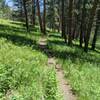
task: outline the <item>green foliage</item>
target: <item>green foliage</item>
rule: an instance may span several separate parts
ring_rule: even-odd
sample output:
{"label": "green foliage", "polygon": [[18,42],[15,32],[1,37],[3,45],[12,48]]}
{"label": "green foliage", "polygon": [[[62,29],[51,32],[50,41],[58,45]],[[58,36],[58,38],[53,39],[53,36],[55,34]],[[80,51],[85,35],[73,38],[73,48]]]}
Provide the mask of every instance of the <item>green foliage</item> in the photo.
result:
{"label": "green foliage", "polygon": [[34,32],[32,31],[29,33],[26,32],[24,27],[22,26],[20,22],[15,22],[7,20],[0,20],[0,62],[0,100],[41,100],[45,97],[49,98],[48,99],[48,100],[52,100],[52,98],[56,98],[54,99],[57,100],[56,96],[57,90],[57,85],[55,73],[53,68],[51,71],[47,66],[47,56],[41,52],[40,53],[40,49],[38,47],[38,40],[40,36],[39,33],[37,26],[34,30]]}
{"label": "green foliage", "polygon": [[78,48],[77,45],[73,45],[72,47],[67,46],[62,40],[60,37],[60,34],[53,34],[55,33],[51,34],[50,35],[48,42],[49,49],[52,51],[54,56],[58,59],[58,64],[59,62],[62,66],[64,70],[65,76],[69,82],[71,86],[73,91],[77,96],[79,100],[99,100],[100,98],[100,80],[99,75],[100,77],[100,50],[94,51],[90,51],[87,53],[84,52],[83,49]]}
{"label": "green foliage", "polygon": [[8,5],[6,4],[6,0],[0,0],[0,18],[6,18],[7,19],[11,18],[12,11]]}
{"label": "green foliage", "polygon": [[45,98],[47,100],[57,100],[57,87],[56,74],[54,70],[55,69],[53,69],[49,71],[47,75],[47,79],[49,79],[44,83],[46,83],[45,87],[46,85],[45,90],[46,95]]}

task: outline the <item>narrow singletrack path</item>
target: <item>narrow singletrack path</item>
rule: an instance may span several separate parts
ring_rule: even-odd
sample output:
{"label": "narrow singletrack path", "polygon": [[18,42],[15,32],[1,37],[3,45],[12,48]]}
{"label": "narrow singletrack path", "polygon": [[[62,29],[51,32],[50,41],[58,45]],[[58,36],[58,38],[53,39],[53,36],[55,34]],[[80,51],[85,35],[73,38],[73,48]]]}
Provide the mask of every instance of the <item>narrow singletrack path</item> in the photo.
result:
{"label": "narrow singletrack path", "polygon": [[77,100],[76,96],[75,96],[71,90],[72,90],[70,86],[71,85],[68,85],[67,81],[64,77],[64,73],[62,69],[60,64],[57,64],[57,63],[54,57],[53,56],[52,52],[47,48],[47,38],[45,37],[41,37],[39,41],[39,48],[43,51],[48,55],[48,67],[53,66],[55,67],[57,80],[58,80],[58,87],[60,91],[60,93],[63,93],[61,95],[63,96],[63,100]]}

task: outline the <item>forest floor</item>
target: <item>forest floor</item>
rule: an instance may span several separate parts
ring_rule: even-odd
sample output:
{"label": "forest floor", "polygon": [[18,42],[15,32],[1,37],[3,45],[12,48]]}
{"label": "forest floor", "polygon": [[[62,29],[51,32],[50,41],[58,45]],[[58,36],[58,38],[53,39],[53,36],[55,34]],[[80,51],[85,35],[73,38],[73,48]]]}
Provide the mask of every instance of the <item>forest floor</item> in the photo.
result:
{"label": "forest floor", "polygon": [[99,86],[100,80],[99,76],[100,74],[100,45],[98,45],[100,42],[99,40],[97,40],[96,49],[96,51],[89,50],[89,52],[87,53],[84,52],[84,49],[79,47],[77,41],[74,41],[74,42],[73,46],[68,46],[68,45],[64,43],[64,41],[59,33],[49,33],[48,41],[48,45],[49,49],[52,53],[52,55],[56,58],[57,64],[60,64],[62,69],[63,69],[64,75],[65,78],[70,85],[74,94],[76,95],[78,100],[100,100],[100,84]]}
{"label": "forest floor", "polygon": [[58,90],[57,87],[56,74],[54,69],[52,68],[50,69],[47,67],[48,57],[40,50],[38,42],[41,36],[39,29],[36,28],[35,27],[34,32],[32,27],[32,31],[30,33],[26,32],[26,30],[22,23],[14,21],[8,20],[0,19],[0,100],[62,100],[59,96]]}
{"label": "forest floor", "polygon": [[77,100],[76,96],[75,96],[71,90],[72,90],[72,89],[68,83],[64,76],[64,73],[60,64],[57,64],[56,60],[53,56],[51,52],[47,47],[47,38],[45,37],[41,37],[39,41],[39,45],[42,50],[48,54],[48,67],[50,67],[54,66],[56,72],[56,76],[58,81],[58,88],[63,97],[63,100]]}
{"label": "forest floor", "polygon": [[100,100],[100,44],[99,46],[100,40],[97,40],[96,49],[95,51],[89,50],[88,54],[84,52],[83,48],[79,48],[78,43],[80,42],[75,41],[71,47],[64,43],[60,33],[52,32],[48,32],[48,36],[46,37],[41,37],[41,34],[37,25],[34,29],[30,26],[30,32],[26,32],[26,29],[23,23],[15,21],[0,19],[0,100],[63,100],[62,97],[63,96],[65,100],[66,100],[67,97],[69,100]]}

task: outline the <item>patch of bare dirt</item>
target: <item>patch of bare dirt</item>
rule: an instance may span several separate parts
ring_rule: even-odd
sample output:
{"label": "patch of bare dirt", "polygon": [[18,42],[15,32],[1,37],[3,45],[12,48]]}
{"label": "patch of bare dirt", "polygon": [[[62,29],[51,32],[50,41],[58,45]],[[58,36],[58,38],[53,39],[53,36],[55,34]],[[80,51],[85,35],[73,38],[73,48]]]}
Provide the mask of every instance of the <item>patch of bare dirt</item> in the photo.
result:
{"label": "patch of bare dirt", "polygon": [[52,58],[52,53],[50,53],[50,49],[49,51],[47,47],[46,49],[47,41],[47,39],[43,38],[41,38],[39,42],[40,48],[43,49],[44,49],[44,51],[49,55],[48,58],[49,56],[48,61],[48,66],[55,66],[56,71],[56,75],[58,82],[59,87],[58,87],[61,93],[62,93],[63,99],[64,100],[77,100],[76,96],[75,96],[71,90],[73,89],[69,86],[71,85],[68,85],[67,81],[64,77],[64,73],[62,69],[60,64],[57,64],[55,59],[54,58],[53,56]]}

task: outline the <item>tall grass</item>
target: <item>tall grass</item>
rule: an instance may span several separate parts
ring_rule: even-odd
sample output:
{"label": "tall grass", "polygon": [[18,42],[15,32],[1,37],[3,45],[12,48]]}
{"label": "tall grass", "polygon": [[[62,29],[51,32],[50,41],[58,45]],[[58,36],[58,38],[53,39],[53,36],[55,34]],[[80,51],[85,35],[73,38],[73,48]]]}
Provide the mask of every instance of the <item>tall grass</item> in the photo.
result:
{"label": "tall grass", "polygon": [[57,83],[54,69],[51,69],[51,70],[47,67],[47,63],[48,57],[43,53],[42,53],[38,47],[38,41],[40,37],[40,32],[39,34],[38,28],[36,28],[29,33],[26,32],[24,26],[18,22],[15,22],[7,20],[0,20],[0,100],[52,100],[52,98],[54,98],[53,100],[59,100],[57,96],[58,91],[57,88]]}
{"label": "tall grass", "polygon": [[77,94],[78,100],[100,100],[100,52],[99,52],[100,50],[95,51],[91,51],[91,50],[87,53],[84,52],[83,49],[80,48],[76,45],[74,45],[71,47],[64,43],[65,42],[61,39],[60,34],[59,34],[54,33],[50,35],[48,42],[49,49],[51,50],[53,54],[56,58],[60,64],[61,64],[65,74],[66,79],[68,80],[70,85],[71,85],[73,93]]}

